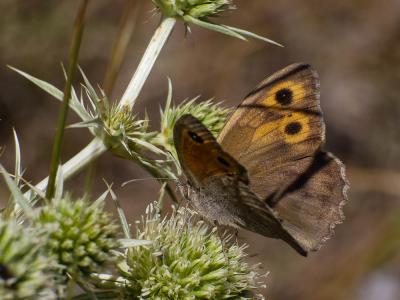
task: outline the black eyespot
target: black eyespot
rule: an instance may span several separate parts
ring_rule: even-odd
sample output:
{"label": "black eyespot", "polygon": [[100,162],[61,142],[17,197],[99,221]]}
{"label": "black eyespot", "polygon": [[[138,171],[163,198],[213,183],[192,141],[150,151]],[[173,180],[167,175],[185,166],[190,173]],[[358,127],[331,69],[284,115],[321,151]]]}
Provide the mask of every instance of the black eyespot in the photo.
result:
{"label": "black eyespot", "polygon": [[218,155],[217,159],[220,163],[227,167],[230,167],[230,163],[223,158],[219,156]]}
{"label": "black eyespot", "polygon": [[289,135],[293,135],[297,134],[302,130],[302,126],[300,122],[291,122],[285,126],[285,133]]}
{"label": "black eyespot", "polygon": [[276,101],[282,105],[286,106],[291,104],[293,99],[293,91],[287,88],[282,88],[284,89],[280,89],[275,95],[275,97]]}
{"label": "black eyespot", "polygon": [[195,133],[191,131],[188,132],[188,133],[192,140],[193,140],[198,143],[202,144],[204,141],[200,136]]}

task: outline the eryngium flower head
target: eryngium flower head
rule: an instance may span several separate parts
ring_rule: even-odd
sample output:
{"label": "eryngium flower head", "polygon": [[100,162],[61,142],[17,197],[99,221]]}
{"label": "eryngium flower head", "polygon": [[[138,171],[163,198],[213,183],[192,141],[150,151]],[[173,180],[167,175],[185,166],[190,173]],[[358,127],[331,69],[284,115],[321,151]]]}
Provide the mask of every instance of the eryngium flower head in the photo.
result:
{"label": "eryngium flower head", "polygon": [[215,15],[231,7],[231,0],[153,0],[153,3],[161,10],[163,14],[169,17],[179,17],[190,16],[196,18],[202,18]]}
{"label": "eryngium flower head", "polygon": [[41,299],[54,299],[54,295],[50,290],[52,283],[49,270],[54,263],[40,252],[44,241],[34,233],[20,227],[12,221],[6,222],[0,220],[0,299],[4,300]]}
{"label": "eryngium flower head", "polygon": [[258,285],[258,276],[253,267],[244,262],[245,255],[244,250],[245,246],[228,245],[228,240],[232,237],[226,236],[223,242],[215,229],[210,231],[208,226],[197,218],[193,212],[185,207],[173,212],[170,218],[161,218],[155,205],[150,205],[147,210],[147,216],[142,218],[142,229],[138,229],[137,238],[153,241],[151,245],[141,246],[130,249],[127,254],[126,264],[120,266],[120,272],[126,280],[126,288],[127,298],[132,297],[151,299],[248,299],[244,295]]}
{"label": "eryngium flower head", "polygon": [[106,134],[103,138],[105,143],[112,152],[119,156],[130,158],[135,158],[140,160],[141,152],[144,150],[148,150],[158,154],[164,154],[161,150],[154,146],[149,141],[157,134],[154,132],[148,132],[149,119],[145,118],[144,120],[137,120],[130,110],[128,106],[120,107],[116,105],[112,105],[101,118],[105,118],[101,127]]}
{"label": "eryngium flower head", "polygon": [[68,194],[62,199],[55,199],[48,205],[43,207],[37,220],[37,227],[48,233],[47,242],[46,247],[49,253],[55,257],[59,265],[63,266],[66,271],[73,276],[80,275],[85,275],[95,272],[99,272],[106,263],[113,260],[112,250],[118,248],[119,245],[116,238],[117,234],[117,227],[113,222],[109,214],[103,210],[104,201],[97,201],[91,204],[84,198],[73,201]]}

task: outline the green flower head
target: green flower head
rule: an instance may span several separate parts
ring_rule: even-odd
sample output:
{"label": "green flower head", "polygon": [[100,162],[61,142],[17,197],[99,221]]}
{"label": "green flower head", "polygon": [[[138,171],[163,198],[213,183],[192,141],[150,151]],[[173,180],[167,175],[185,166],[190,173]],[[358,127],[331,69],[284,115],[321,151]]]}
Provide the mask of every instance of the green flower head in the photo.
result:
{"label": "green flower head", "polygon": [[190,16],[196,18],[202,18],[215,15],[219,13],[232,7],[231,4],[232,0],[153,0],[153,3],[161,10],[163,14],[169,17],[181,17]]}
{"label": "green flower head", "polygon": [[113,260],[112,250],[118,248],[119,244],[116,237],[118,228],[113,222],[110,215],[103,210],[104,202],[95,202],[91,204],[84,198],[73,201],[69,195],[61,199],[54,199],[52,203],[42,208],[37,221],[36,226],[41,230],[47,233],[47,238],[46,249],[70,275],[87,275],[93,272],[100,272],[105,264]]}
{"label": "green flower head", "polygon": [[183,20],[186,24],[191,24],[238,38],[243,40],[247,40],[247,38],[254,38],[279,46],[283,46],[272,40],[245,30],[238,28],[221,24],[216,24],[209,21],[210,17],[214,17],[224,11],[236,8],[232,4],[232,0],[152,0],[153,2],[165,17]]}
{"label": "green flower head", "polygon": [[228,246],[231,236],[220,237],[216,232],[216,227],[212,230],[202,221],[198,219],[194,212],[186,208],[181,208],[173,212],[170,218],[161,218],[156,205],[150,205],[147,210],[147,215],[141,221],[142,228],[138,229],[137,238],[151,240],[152,244],[133,248],[128,251],[126,258],[126,263],[120,266],[120,273],[126,280],[126,291],[127,297],[137,297],[141,299],[248,299],[249,292],[259,285],[259,275],[244,260],[246,256],[244,252],[245,246],[232,245]]}
{"label": "green flower head", "polygon": [[50,268],[55,265],[53,261],[45,256],[42,252],[43,240],[33,232],[26,229],[22,228],[13,221],[5,222],[0,220],[0,299],[4,300],[41,299],[55,299],[54,293],[51,292],[52,284]]}

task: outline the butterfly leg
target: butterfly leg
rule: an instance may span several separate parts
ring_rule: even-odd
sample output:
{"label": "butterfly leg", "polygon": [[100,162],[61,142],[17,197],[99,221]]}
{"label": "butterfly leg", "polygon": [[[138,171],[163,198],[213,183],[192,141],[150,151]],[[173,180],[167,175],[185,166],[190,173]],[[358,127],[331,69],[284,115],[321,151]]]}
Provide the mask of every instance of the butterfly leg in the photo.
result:
{"label": "butterfly leg", "polygon": [[237,245],[239,243],[238,238],[238,233],[239,233],[238,229],[235,229],[234,235],[235,237],[235,241]]}
{"label": "butterfly leg", "polygon": [[214,220],[214,224],[217,230],[217,233],[219,237],[221,244],[222,250],[226,261],[229,265],[229,260],[227,250],[226,252],[227,247],[225,242],[224,240],[223,233],[221,231],[221,227],[217,220]]}

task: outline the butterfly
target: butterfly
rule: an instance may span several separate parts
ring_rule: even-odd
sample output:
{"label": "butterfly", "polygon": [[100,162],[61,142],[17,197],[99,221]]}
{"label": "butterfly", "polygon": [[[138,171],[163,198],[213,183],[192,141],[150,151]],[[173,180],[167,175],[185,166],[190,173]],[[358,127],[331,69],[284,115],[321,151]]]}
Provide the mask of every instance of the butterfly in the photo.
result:
{"label": "butterfly", "polygon": [[217,224],[246,229],[268,237],[282,239],[295,249],[300,255],[307,256],[308,252],[318,250],[324,242],[331,237],[335,226],[343,221],[344,217],[342,209],[347,200],[348,183],[346,178],[344,164],[332,154],[323,150],[325,139],[325,126],[320,106],[319,81],[316,71],[308,64],[297,63],[280,70],[260,83],[253,91],[248,94],[227,121],[216,140],[210,132],[200,121],[188,114],[181,117],[174,126],[174,142],[179,162],[187,179],[186,194],[194,209],[205,218]]}

